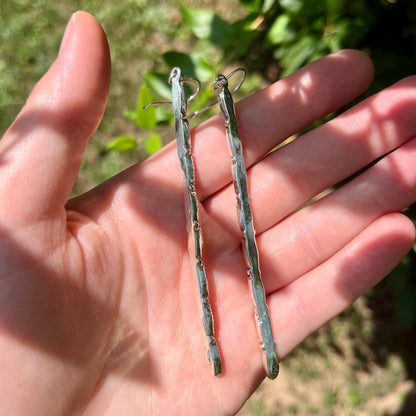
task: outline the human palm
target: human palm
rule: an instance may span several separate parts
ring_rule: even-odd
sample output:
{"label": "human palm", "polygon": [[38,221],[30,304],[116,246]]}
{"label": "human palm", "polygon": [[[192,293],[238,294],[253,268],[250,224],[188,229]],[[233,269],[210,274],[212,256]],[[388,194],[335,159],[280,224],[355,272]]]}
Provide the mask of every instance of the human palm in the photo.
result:
{"label": "human palm", "polygon": [[[223,375],[214,378],[206,356],[206,348],[187,246],[181,173],[174,142],[140,164],[129,169],[86,194],[67,203],[89,135],[95,130],[104,110],[109,86],[109,56],[105,37],[95,19],[84,13],[78,13],[67,29],[58,59],[34,90],[18,118],[0,142],[1,241],[0,340],[0,413],[21,415],[151,415],[209,415],[234,414],[264,377],[252,300],[249,292],[237,218],[229,155],[221,119],[216,117],[193,130],[193,142],[205,245],[205,256],[216,335],[223,361]],[[414,108],[416,101],[416,80],[408,78],[344,113],[333,121],[306,134],[270,155],[268,151],[313,121],[337,109],[361,93],[372,80],[372,67],[367,57],[357,51],[342,51],[309,65],[292,76],[236,104],[243,140],[263,276],[279,357],[283,357],[311,333],[337,314],[387,274],[413,244],[415,231],[411,221],[397,212],[415,201],[416,175],[413,162],[416,155]],[[297,208],[388,152],[382,160],[347,184],[302,209]]]}

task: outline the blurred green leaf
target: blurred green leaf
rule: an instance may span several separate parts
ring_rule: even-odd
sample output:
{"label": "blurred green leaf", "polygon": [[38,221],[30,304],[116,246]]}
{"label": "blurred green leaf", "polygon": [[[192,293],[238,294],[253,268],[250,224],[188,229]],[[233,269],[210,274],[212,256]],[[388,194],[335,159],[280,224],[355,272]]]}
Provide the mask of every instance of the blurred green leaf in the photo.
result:
{"label": "blurred green leaf", "polygon": [[229,44],[232,39],[234,34],[232,29],[232,25],[226,22],[214,13],[206,10],[186,7],[182,7],[182,14],[184,23],[188,25],[196,37],[200,39],[208,40],[217,47],[222,48]]}
{"label": "blurred green leaf", "polygon": [[237,59],[244,56],[254,41],[260,34],[261,32],[255,29],[255,24],[258,18],[258,14],[253,13],[242,19],[238,21],[233,24],[233,30],[235,34],[234,40],[230,48],[231,50],[231,55],[232,59]]}
{"label": "blurred green leaf", "polygon": [[196,78],[202,82],[206,82],[212,79],[215,75],[217,71],[217,65],[213,64],[207,59],[206,59],[204,55],[200,53],[196,53],[191,56],[196,66]]}
{"label": "blurred green leaf", "polygon": [[127,151],[131,150],[137,147],[137,142],[134,136],[132,135],[123,135],[115,138],[107,144],[107,150]]}
{"label": "blurred green leaf", "polygon": [[[297,16],[308,20],[307,24],[311,24],[313,20],[321,18],[321,19],[326,20],[328,17],[328,2],[324,0],[319,1],[315,0],[280,0],[279,2],[283,9],[292,14]],[[331,4],[331,10],[335,7]],[[335,2],[338,0],[334,0]]]}
{"label": "blurred green leaf", "polygon": [[163,144],[160,135],[156,133],[155,133],[151,135],[145,140],[144,145],[146,152],[150,155],[155,153],[162,148]]}
{"label": "blurred green leaf", "polygon": [[146,82],[151,89],[157,94],[161,97],[171,102],[171,88],[168,82],[169,75],[149,71],[151,72],[146,73],[144,77]]}
{"label": "blurred green leaf", "polygon": [[271,26],[267,33],[266,40],[270,45],[275,45],[289,41],[293,40],[295,36],[294,31],[290,29],[290,25],[291,19],[289,15],[285,14],[281,14],[281,15],[277,17]]}
{"label": "blurred green leaf", "polygon": [[183,75],[188,78],[191,77],[196,77],[196,72],[195,63],[190,55],[178,52],[170,51],[163,54],[163,59],[171,68],[176,67],[180,67]]}
{"label": "blurred green leaf", "polygon": [[279,2],[282,8],[288,11],[293,13],[297,13],[301,10],[303,5],[303,1],[301,0],[279,0]]}
{"label": "blurred green leaf", "polygon": [[[189,113],[199,110],[207,106],[207,104],[216,103],[217,100],[214,97],[214,93],[212,89],[211,89],[208,84],[207,88],[203,88],[194,101],[190,104],[191,108],[189,109]],[[203,112],[197,117],[198,123],[202,120],[204,120],[213,115],[209,108],[208,110]]]}
{"label": "blurred green leaf", "polygon": [[196,37],[203,39],[209,39],[211,33],[212,27],[212,22],[214,18],[214,13],[205,10],[186,7],[181,8],[184,23],[188,25]]}
{"label": "blurred green leaf", "polygon": [[127,110],[122,114],[131,121],[136,124],[137,114],[137,112],[133,110]]}
{"label": "blurred green leaf", "polygon": [[169,105],[161,105],[154,107],[155,109],[155,115],[157,122],[158,125],[166,125],[170,124],[171,121],[173,121],[173,116],[172,107]]}
{"label": "blurred green leaf", "polygon": [[276,56],[280,61],[284,69],[282,76],[286,76],[292,73],[299,68],[313,55],[316,50],[317,41],[316,38],[310,35],[306,35],[296,42],[290,45],[290,47],[280,48],[276,51]]}
{"label": "blurred green leaf", "polygon": [[345,0],[326,0],[326,12],[328,17],[332,20],[333,20],[337,18],[342,14],[343,8],[344,8]]}
{"label": "blurred green leaf", "polygon": [[346,20],[342,20],[336,23],[333,27],[333,31],[326,34],[327,42],[330,52],[334,52],[341,49],[343,47],[344,39],[348,36],[349,30],[349,22]]}
{"label": "blurred green leaf", "polygon": [[136,112],[136,124],[142,129],[146,130],[150,130],[154,128],[157,123],[155,115],[155,107],[149,107],[146,109],[143,107],[153,102],[153,98],[147,86],[143,85],[141,88],[138,100]]}
{"label": "blurred green leaf", "polygon": [[209,62],[202,53],[195,53],[191,55],[186,54],[178,52],[170,51],[163,54],[164,61],[172,68],[176,66],[180,67],[185,78],[196,78],[202,82],[210,80],[216,72],[216,66]]}
{"label": "blurred green leaf", "polygon": [[211,43],[220,48],[225,48],[232,41],[234,36],[234,32],[232,26],[226,22],[216,15],[214,15],[211,32],[209,39]]}
{"label": "blurred green leaf", "polygon": [[263,9],[263,5],[264,1],[262,0],[240,0],[240,2],[244,9],[248,11],[250,13],[261,13]]}
{"label": "blurred green leaf", "polygon": [[275,3],[275,0],[264,0],[262,9],[262,13],[267,13]]}
{"label": "blurred green leaf", "polygon": [[330,52],[331,52],[330,44],[331,42],[331,38],[327,37],[322,37],[324,38],[317,39],[314,45],[314,49],[305,62],[305,63],[309,63],[322,57],[326,55]]}

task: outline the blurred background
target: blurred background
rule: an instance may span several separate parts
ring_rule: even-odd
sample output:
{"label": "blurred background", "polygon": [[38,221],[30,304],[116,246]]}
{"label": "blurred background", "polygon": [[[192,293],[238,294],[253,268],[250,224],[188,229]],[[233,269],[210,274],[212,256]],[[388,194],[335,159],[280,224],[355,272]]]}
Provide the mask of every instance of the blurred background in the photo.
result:
{"label": "blurred background", "polygon": [[[247,95],[276,81],[315,59],[342,48],[358,48],[369,54],[376,67],[375,80],[362,99],[406,76],[416,73],[416,2],[409,0],[231,0],[180,1],[113,0],[62,0],[58,2],[43,0],[0,0],[0,134],[4,132],[15,117],[33,86],[54,60],[67,21],[75,10],[85,10],[96,16],[108,36],[112,58],[112,82],[108,106],[102,123],[90,141],[73,195],[84,191],[153,153],[175,136],[169,108],[153,107],[144,114],[141,106],[155,100],[170,100],[170,90],[167,80],[171,67],[179,64],[188,77],[194,76],[205,82],[212,82],[217,72],[226,72],[241,65],[247,70],[248,77],[239,94]],[[416,415],[416,250],[416,246],[385,280],[305,342],[284,361],[278,381],[265,381],[240,412],[238,416],[323,415]],[[195,99],[195,109],[213,101],[209,88]],[[416,223],[416,206],[406,208],[405,213]],[[313,128],[337,114],[332,114],[308,128]]]}

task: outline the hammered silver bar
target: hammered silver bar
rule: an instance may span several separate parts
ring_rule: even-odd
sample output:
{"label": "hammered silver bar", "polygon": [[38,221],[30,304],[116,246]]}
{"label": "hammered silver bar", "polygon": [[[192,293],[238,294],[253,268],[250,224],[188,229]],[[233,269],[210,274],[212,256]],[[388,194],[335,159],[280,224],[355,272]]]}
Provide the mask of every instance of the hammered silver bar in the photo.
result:
{"label": "hammered silver bar", "polygon": [[222,370],[220,354],[218,348],[214,335],[214,327],[212,311],[209,301],[208,283],[203,258],[203,240],[199,217],[199,203],[195,187],[195,170],[192,156],[189,123],[187,119],[187,101],[185,93],[181,71],[178,66],[172,69],[169,81],[172,86],[172,101],[175,124],[178,154],[184,175],[185,208],[189,235],[189,241],[188,246],[194,275],[197,281],[202,311],[202,320],[208,343],[208,357],[213,367],[214,375],[220,375]]}
{"label": "hammered silver bar", "polygon": [[258,325],[259,334],[262,341],[263,361],[267,376],[272,379],[277,377],[279,370],[279,363],[276,351],[276,344],[273,337],[268,307],[266,303],[266,298],[260,272],[258,251],[255,239],[255,232],[253,224],[252,212],[249,198],[247,177],[242,149],[242,145],[234,109],[234,105],[232,95],[228,88],[228,79],[232,74],[227,77],[219,73],[213,85],[213,89],[219,89],[218,100],[221,111],[224,118],[228,142],[232,156],[232,167],[235,191],[237,198],[237,208],[239,221],[244,243],[244,250],[249,269],[248,270],[248,275],[251,291],[255,306],[255,314]]}

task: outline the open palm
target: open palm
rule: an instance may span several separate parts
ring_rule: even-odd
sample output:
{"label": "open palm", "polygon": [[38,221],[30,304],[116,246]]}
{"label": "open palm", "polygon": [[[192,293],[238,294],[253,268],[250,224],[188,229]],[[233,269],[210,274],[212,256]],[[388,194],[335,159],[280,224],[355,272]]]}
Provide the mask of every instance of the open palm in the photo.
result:
{"label": "open palm", "polygon": [[[14,415],[228,415],[237,412],[264,376],[252,301],[246,279],[246,267],[241,248],[241,235],[237,220],[229,154],[221,119],[216,117],[193,130],[198,195],[202,202],[201,220],[204,232],[206,264],[217,337],[223,362],[223,375],[214,378],[208,363],[198,301],[187,250],[181,173],[174,142],[139,165],[134,166],[86,194],[68,202],[88,138],[100,121],[106,103],[110,74],[110,60],[105,36],[97,22],[87,13],[77,13],[69,23],[58,58],[34,90],[19,116],[0,142],[0,372],[0,413]],[[411,221],[397,212],[416,200],[415,139],[416,79],[407,78],[273,153],[267,152],[304,127],[359,95],[370,83],[374,71],[367,57],[358,51],[341,51],[318,61],[236,105],[244,147],[263,276],[279,355],[282,359],[307,336],[345,308],[388,273],[413,244],[415,231]],[[332,193],[298,210],[309,200],[384,155],[375,165]]]}

